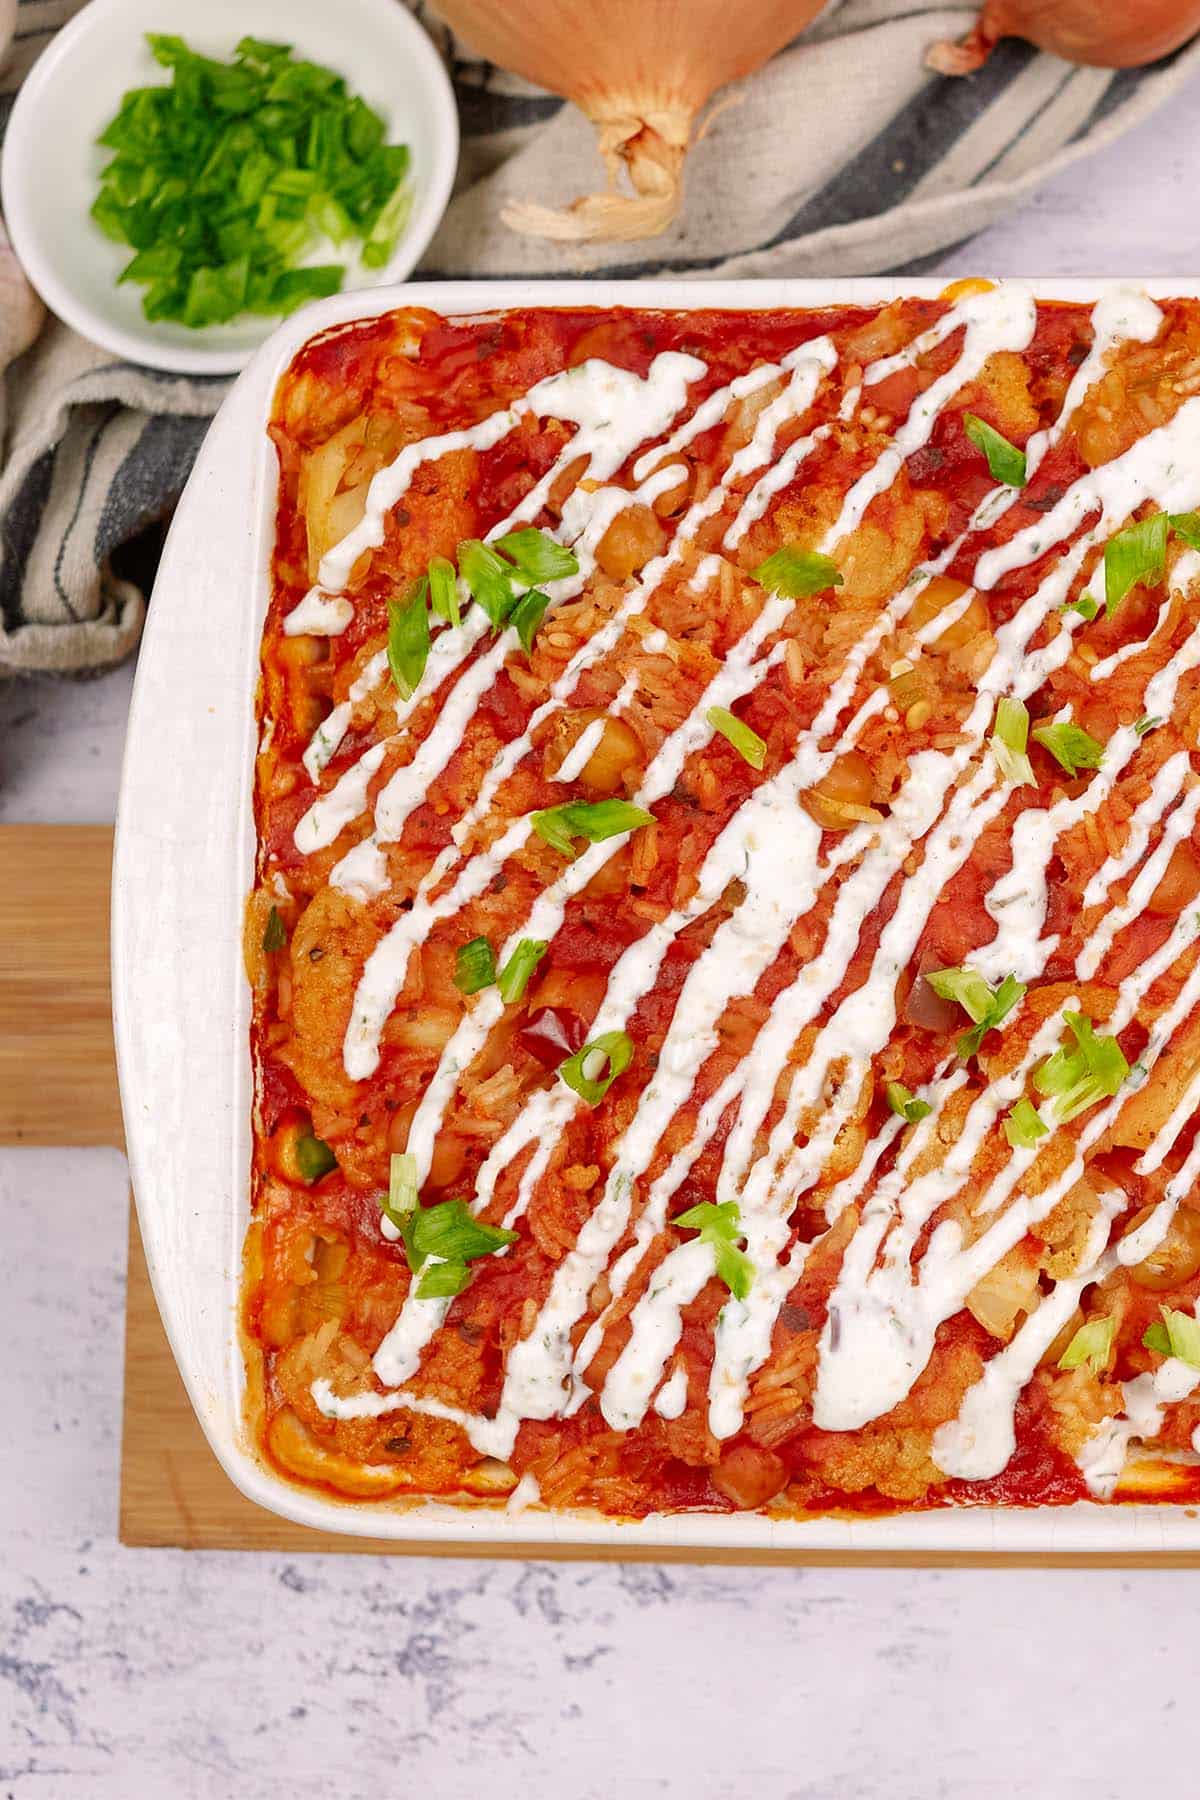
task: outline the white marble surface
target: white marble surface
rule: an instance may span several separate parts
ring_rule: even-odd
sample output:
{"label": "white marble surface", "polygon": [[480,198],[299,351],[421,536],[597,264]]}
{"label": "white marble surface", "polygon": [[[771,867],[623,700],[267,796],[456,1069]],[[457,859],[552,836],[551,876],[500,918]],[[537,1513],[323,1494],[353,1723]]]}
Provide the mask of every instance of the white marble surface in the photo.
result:
{"label": "white marble surface", "polygon": [[[558,1800],[620,1800],[674,1794],[717,1800],[1102,1800],[1135,1791],[1187,1792],[1195,1745],[1191,1664],[1196,1576],[1166,1572],[656,1570],[650,1567],[506,1565],[336,1557],[303,1559],[122,1550],[116,1543],[125,1184],[115,1152],[0,1151],[0,1209],[11,1270],[5,1318],[16,1353],[0,1479],[0,1800],[247,1800],[413,1793],[443,1800],[556,1796]],[[1053,184],[1021,213],[942,265],[950,274],[1195,274],[1194,197],[1200,186],[1199,84],[1139,133]],[[124,669],[85,684],[0,684],[0,820],[111,818],[130,674]]]}

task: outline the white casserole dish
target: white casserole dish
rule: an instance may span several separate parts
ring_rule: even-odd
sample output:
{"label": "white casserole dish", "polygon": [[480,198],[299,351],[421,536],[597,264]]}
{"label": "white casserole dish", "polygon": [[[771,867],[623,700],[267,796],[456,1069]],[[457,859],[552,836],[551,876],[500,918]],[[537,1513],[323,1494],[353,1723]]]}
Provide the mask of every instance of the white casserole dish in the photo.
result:
{"label": "white casserole dish", "polygon": [[[171,529],[157,581],[134,691],[120,794],[113,891],[112,940],[116,1042],[130,1164],[150,1273],[171,1346],[208,1441],[228,1475],[248,1498],[303,1525],[412,1545],[591,1546],[599,1556],[660,1549],[805,1555],[1026,1553],[1147,1555],[1200,1552],[1200,1514],[1181,1506],[1082,1504],[1066,1508],[941,1510],[876,1518],[782,1521],[751,1514],[690,1514],[622,1522],[591,1514],[522,1513],[438,1502],[339,1502],[288,1484],[258,1458],[241,1424],[243,1374],[237,1327],[241,1246],[248,1215],[251,1085],[248,988],[241,967],[242,908],[253,874],[254,695],[276,500],[276,457],[265,430],[275,383],[300,344],[326,327],[414,302],[453,315],[532,305],[770,308],[885,302],[902,294],[935,296],[939,281],[864,280],[835,282],[433,284],[337,297],[307,309],[272,336],[237,382],[211,428]],[[1041,299],[1091,302],[1116,282],[1050,281],[1032,284]],[[1200,290],[1161,280],[1143,285],[1155,297]]]}

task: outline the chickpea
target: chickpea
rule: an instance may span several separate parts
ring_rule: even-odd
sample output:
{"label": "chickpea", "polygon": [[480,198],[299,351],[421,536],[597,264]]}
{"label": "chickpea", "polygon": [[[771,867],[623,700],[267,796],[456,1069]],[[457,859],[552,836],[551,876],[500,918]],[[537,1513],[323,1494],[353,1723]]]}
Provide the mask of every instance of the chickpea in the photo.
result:
{"label": "chickpea", "polygon": [[[915,632],[920,630],[968,591],[965,583],[946,576],[935,576],[918,595],[904,623]],[[947,651],[963,648],[982,632],[989,628],[989,616],[984,600],[976,593],[964,611],[933,642],[933,649]]]}
{"label": "chickpea", "polygon": [[[1139,1286],[1154,1291],[1165,1291],[1191,1279],[1200,1271],[1200,1212],[1182,1205],[1176,1212],[1161,1244],[1141,1262],[1131,1267],[1130,1276]],[[1127,1229],[1131,1233],[1145,1222],[1153,1210],[1153,1206],[1145,1206],[1130,1219]]]}
{"label": "chickpea", "polygon": [[667,541],[666,531],[651,508],[644,505],[635,505],[626,508],[613,520],[597,545],[596,561],[603,573],[615,581],[626,581],[641,570],[652,558],[662,553]]}
{"label": "chickpea", "polygon": [[873,783],[870,765],[860,752],[850,751],[838,759],[817,785],[801,799],[810,816],[825,830],[846,830],[865,816],[875,816],[870,810]]}
{"label": "chickpea", "polygon": [[598,742],[576,779],[588,794],[605,797],[621,791],[624,785],[623,776],[628,769],[639,766],[642,759],[642,747],[639,737],[625,721],[605,714],[597,709],[574,709],[557,714],[545,749],[544,768],[548,778],[555,776],[572,749],[586,730],[596,722],[603,721],[603,729]]}
{"label": "chickpea", "polygon": [[1177,916],[1200,895],[1200,862],[1191,843],[1185,839],[1176,845],[1162,877],[1146,905],[1152,914],[1167,917]]}

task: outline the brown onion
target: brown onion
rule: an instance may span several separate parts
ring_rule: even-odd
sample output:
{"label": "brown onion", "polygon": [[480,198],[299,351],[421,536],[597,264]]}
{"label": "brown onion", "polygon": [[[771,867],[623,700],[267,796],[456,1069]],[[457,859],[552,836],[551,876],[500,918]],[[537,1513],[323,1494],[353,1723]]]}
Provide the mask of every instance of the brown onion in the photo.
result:
{"label": "brown onion", "polygon": [[1124,0],[1116,6],[1109,0],[987,0],[971,33],[959,43],[944,40],[933,45],[926,54],[926,66],[943,75],[966,75],[982,67],[1000,38],[1017,37],[1070,62],[1108,68],[1138,67],[1164,57],[1200,30],[1200,0]]}

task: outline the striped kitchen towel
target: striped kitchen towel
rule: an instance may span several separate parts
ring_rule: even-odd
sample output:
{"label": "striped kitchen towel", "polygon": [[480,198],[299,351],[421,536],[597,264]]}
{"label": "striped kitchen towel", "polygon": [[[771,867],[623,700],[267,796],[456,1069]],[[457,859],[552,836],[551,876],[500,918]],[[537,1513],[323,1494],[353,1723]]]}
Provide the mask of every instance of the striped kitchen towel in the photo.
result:
{"label": "striped kitchen towel", "polygon": [[[666,234],[640,245],[559,245],[517,236],[500,222],[510,198],[559,205],[598,185],[593,130],[574,108],[469,55],[421,0],[409,0],[441,47],[456,83],[463,129],[463,155],[456,195],[418,273],[425,276],[613,275],[832,276],[907,270],[990,223],[1052,174],[1147,116],[1200,68],[1200,42],[1143,71],[1079,69],[1013,41],[1003,43],[980,73],[960,81],[930,75],[922,59],[932,41],[965,34],[976,7],[915,0],[834,0],[813,26],[719,109],[689,159],[685,207]],[[121,548],[174,506],[224,383],[150,373],[120,362],[53,322],[6,376],[7,431],[0,480],[0,670],[80,670],[111,665],[134,647],[145,609],[142,591],[113,568]],[[22,75],[80,0],[21,0],[15,44],[0,85],[0,128]],[[195,39],[206,48],[202,8],[198,8]]]}

